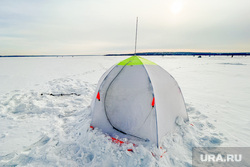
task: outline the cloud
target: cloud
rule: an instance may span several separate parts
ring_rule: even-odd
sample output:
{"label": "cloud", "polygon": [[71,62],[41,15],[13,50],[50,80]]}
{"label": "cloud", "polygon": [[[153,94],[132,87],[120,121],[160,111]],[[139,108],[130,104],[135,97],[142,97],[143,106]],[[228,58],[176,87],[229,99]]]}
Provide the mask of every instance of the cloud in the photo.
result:
{"label": "cloud", "polygon": [[130,0],[94,0],[88,1],[74,0],[70,1],[62,0],[50,0],[41,1],[25,0],[21,1],[13,0],[12,1],[2,0],[0,3],[0,54],[105,54],[110,53],[133,52],[134,45],[135,25],[136,16],[139,16],[138,51],[151,50],[175,50],[186,49],[201,50],[246,51],[250,51],[250,35],[249,31],[250,27],[250,12],[248,8],[250,4],[249,0],[243,0],[239,1],[233,0],[229,2],[225,0],[218,1],[214,0],[208,1],[186,0],[178,1],[182,3],[181,11],[177,14],[171,13],[171,4],[174,4],[178,0],[143,0],[134,1]]}

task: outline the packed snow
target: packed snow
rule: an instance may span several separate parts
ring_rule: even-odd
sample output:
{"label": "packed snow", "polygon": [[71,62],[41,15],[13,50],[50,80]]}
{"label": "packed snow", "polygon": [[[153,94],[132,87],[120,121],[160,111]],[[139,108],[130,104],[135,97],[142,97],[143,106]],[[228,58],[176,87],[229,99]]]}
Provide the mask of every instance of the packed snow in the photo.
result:
{"label": "packed snow", "polygon": [[[177,81],[183,93],[190,122],[186,123],[180,118],[176,119],[177,129],[163,138],[159,149],[154,145],[144,145],[137,142],[135,147],[130,140],[127,144],[120,145],[113,142],[108,135],[102,133],[100,129],[90,130],[91,113],[90,105],[98,81],[102,74],[114,64],[128,57],[83,56],[85,57],[10,58],[0,58],[0,166],[192,166],[192,148],[198,146],[203,147],[220,146],[243,147],[250,147],[250,73],[250,57],[203,57],[199,59],[195,57],[145,57],[158,64],[168,71]],[[74,94],[65,96],[50,96],[49,93],[58,94],[69,94],[73,93],[80,94],[80,97]],[[126,150],[133,148],[133,152]]]}

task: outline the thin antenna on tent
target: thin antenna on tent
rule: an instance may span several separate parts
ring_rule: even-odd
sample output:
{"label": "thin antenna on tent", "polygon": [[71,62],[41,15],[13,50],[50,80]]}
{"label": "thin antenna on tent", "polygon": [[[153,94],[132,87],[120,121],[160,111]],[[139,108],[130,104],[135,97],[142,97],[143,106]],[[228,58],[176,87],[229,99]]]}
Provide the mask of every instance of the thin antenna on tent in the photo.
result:
{"label": "thin antenna on tent", "polygon": [[134,56],[136,56],[136,52],[137,42],[137,38],[138,24],[138,16],[136,19],[136,29],[135,42],[135,49]]}

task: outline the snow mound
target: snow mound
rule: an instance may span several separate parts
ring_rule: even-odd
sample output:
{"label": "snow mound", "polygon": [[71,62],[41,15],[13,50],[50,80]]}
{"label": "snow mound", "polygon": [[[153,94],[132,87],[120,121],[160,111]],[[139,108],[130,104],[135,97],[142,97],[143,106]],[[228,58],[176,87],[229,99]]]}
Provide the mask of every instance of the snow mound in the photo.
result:
{"label": "snow mound", "polygon": [[[135,147],[131,144],[125,144],[121,146],[112,142],[109,136],[103,134],[99,128],[92,130],[90,128],[91,114],[90,105],[96,85],[91,84],[71,77],[56,79],[48,82],[43,92],[33,91],[14,91],[0,97],[0,125],[3,129],[0,133],[0,166],[93,166],[191,166],[192,152],[192,147],[215,146],[220,146],[226,139],[207,118],[201,111],[197,111],[193,106],[187,104],[187,109],[189,116],[190,122],[185,123],[179,118],[175,121],[179,125],[175,131],[165,136],[162,141],[162,146],[159,150],[153,145],[147,146],[140,144]],[[41,96],[41,93],[77,93],[81,96],[53,96],[45,95]],[[127,151],[127,149],[133,149],[133,152]]]}

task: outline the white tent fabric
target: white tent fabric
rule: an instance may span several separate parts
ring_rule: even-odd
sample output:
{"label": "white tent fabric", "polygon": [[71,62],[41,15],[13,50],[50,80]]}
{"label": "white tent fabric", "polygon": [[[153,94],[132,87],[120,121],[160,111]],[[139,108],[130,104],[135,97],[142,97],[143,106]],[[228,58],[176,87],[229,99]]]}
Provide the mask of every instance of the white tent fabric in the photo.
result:
{"label": "white tent fabric", "polygon": [[[92,119],[91,126],[100,128],[103,132],[115,137],[137,138],[154,143],[158,146],[161,138],[169,132],[173,130],[176,125],[175,121],[177,117],[181,117],[186,121],[189,119],[186,111],[184,100],[180,89],[176,81],[169,73],[159,66],[152,62],[137,56],[133,56],[111,67],[101,78],[98,83],[96,91],[91,105],[92,113]],[[96,97],[99,93],[100,97]]]}

